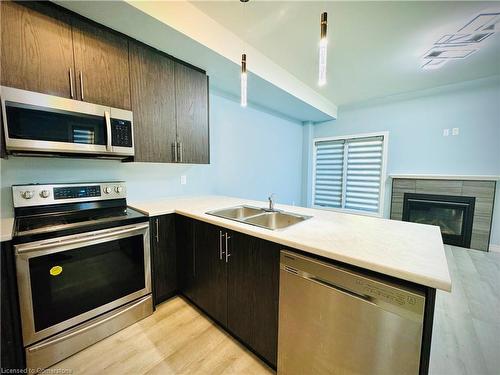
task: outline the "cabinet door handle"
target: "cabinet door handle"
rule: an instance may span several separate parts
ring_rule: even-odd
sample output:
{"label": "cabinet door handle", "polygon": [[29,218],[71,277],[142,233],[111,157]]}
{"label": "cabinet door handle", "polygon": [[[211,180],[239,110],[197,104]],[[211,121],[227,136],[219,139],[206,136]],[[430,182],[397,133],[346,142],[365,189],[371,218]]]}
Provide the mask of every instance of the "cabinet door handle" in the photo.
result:
{"label": "cabinet door handle", "polygon": [[159,220],[157,219],[155,219],[156,229],[156,242],[159,243]]}
{"label": "cabinet door handle", "polygon": [[231,237],[226,232],[225,234],[225,260],[227,264],[228,262],[228,260],[231,255],[229,252],[228,241]]}
{"label": "cabinet door handle", "polygon": [[73,72],[72,68],[69,68],[69,72],[70,90],[70,96],[72,100],[74,97],[74,91],[73,76]]}
{"label": "cabinet door handle", "polygon": [[220,233],[219,242],[219,259],[222,260],[224,254],[223,247],[223,240],[222,240],[224,235],[223,234],[221,230],[218,232]]}
{"label": "cabinet door handle", "polygon": [[177,154],[177,144],[178,143],[174,142],[172,144],[172,151],[174,162],[178,163]]}
{"label": "cabinet door handle", "polygon": [[84,101],[84,83],[83,72],[81,71],[79,72],[80,84],[80,88],[81,100]]}

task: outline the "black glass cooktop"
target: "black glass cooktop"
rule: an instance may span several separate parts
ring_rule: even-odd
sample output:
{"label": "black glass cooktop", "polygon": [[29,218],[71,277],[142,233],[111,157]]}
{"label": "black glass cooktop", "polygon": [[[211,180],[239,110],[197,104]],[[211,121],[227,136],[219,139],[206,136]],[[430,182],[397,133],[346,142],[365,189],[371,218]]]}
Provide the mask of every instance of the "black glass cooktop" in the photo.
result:
{"label": "black glass cooktop", "polygon": [[69,231],[73,233],[78,232],[83,232],[110,227],[143,221],[147,221],[148,217],[140,212],[128,207],[114,207],[105,209],[86,210],[64,213],[54,213],[17,217],[15,221],[15,237],[39,235],[46,234],[57,235],[64,234]]}

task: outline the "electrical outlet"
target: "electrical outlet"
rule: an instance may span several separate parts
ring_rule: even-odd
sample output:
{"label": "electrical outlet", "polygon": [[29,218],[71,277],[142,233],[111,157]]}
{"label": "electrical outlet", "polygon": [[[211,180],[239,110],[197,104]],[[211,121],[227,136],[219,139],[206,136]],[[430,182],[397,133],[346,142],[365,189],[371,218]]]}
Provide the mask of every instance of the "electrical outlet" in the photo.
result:
{"label": "electrical outlet", "polygon": [[449,136],[449,129],[443,129],[443,136]]}
{"label": "electrical outlet", "polygon": [[182,185],[186,185],[187,183],[187,176],[185,175],[181,175],[180,180],[180,184]]}
{"label": "electrical outlet", "polygon": [[455,136],[459,135],[459,128],[453,128],[452,131],[452,135]]}

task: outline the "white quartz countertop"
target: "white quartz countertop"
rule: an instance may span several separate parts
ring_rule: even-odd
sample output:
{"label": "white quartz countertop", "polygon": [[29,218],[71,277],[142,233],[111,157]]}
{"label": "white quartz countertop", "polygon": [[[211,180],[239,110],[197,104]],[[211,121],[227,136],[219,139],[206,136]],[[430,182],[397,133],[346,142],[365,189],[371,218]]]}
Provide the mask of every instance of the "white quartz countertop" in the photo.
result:
{"label": "white quartz countertop", "polygon": [[313,216],[312,218],[284,229],[274,231],[206,214],[207,211],[225,208],[243,204],[261,207],[265,207],[267,203],[238,198],[218,196],[205,196],[201,197],[157,199],[149,201],[132,202],[128,205],[150,216],[176,213],[300,250],[426,286],[447,291],[451,291],[451,281],[439,227],[337,212],[276,204],[276,208],[294,213]]}
{"label": "white quartz countertop", "polygon": [[1,218],[0,221],[0,242],[9,241],[12,239],[13,230],[14,218]]}

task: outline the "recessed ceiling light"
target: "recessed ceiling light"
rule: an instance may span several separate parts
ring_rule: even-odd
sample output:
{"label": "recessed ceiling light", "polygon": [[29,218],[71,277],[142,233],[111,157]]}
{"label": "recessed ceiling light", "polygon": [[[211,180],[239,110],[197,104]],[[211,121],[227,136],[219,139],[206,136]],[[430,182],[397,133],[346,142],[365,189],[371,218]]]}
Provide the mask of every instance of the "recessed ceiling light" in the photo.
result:
{"label": "recessed ceiling light", "polygon": [[424,63],[421,67],[422,69],[427,70],[432,70],[437,69],[441,67],[446,64],[448,60],[443,59],[441,60],[429,60]]}
{"label": "recessed ceiling light", "polygon": [[495,33],[489,32],[480,32],[482,33],[470,34],[449,34],[445,35],[438,40],[434,45],[457,45],[472,44],[479,43],[483,41],[490,36]]}
{"label": "recessed ceiling light", "polygon": [[448,47],[440,48],[434,47],[427,52],[423,57],[425,59],[461,59],[465,58],[469,56],[473,53],[477,51],[477,49],[460,47]]}
{"label": "recessed ceiling light", "polygon": [[457,32],[464,33],[477,33],[477,32],[489,29],[497,23],[500,19],[500,12],[489,12],[487,13],[479,14]]}
{"label": "recessed ceiling light", "polygon": [[420,68],[425,70],[441,68],[446,61],[464,59],[468,57],[477,51],[483,46],[482,42],[493,35],[498,29],[500,22],[500,10],[486,11],[477,15],[455,33],[445,34],[435,42],[433,47],[422,57],[424,61]]}

